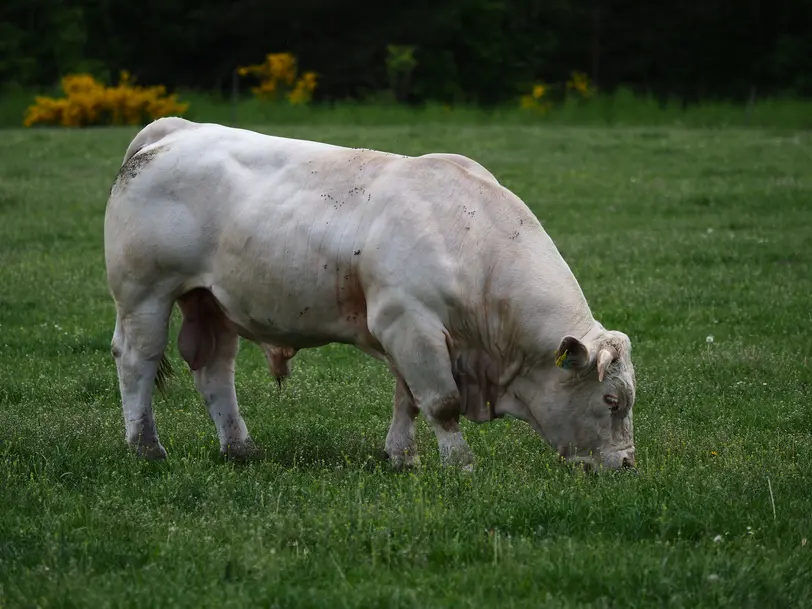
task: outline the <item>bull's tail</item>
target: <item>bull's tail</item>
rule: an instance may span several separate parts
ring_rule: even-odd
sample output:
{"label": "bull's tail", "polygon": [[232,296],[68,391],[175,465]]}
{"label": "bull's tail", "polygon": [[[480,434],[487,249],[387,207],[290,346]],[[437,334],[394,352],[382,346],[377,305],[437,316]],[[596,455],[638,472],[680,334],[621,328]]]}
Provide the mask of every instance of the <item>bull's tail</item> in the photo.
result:
{"label": "bull's tail", "polygon": [[124,158],[122,162],[122,166],[131,158],[143,148],[159,141],[168,135],[178,130],[194,128],[199,125],[181,117],[164,117],[156,120],[147,125],[137,133],[127,148]]}
{"label": "bull's tail", "polygon": [[[122,160],[122,167],[142,149],[158,142],[175,131],[197,128],[200,125],[179,117],[164,117],[156,120],[142,128],[131,141]],[[166,392],[168,382],[175,374],[170,361],[164,353],[160,361],[154,383],[157,390],[162,393]]]}
{"label": "bull's tail", "polygon": [[155,380],[155,387],[162,394],[166,392],[168,380],[175,375],[175,373],[170,361],[165,354],[161,358]]}

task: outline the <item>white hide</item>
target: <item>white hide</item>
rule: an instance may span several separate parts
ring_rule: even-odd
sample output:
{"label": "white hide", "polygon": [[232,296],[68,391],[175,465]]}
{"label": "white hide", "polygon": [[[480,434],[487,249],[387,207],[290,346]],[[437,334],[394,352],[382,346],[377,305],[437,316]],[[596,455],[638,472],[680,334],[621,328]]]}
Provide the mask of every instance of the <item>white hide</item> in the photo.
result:
{"label": "white hide", "polygon": [[164,458],[151,409],[152,387],[167,344],[167,320],[176,301],[185,318],[177,343],[215,422],[223,451],[237,455],[252,451],[253,444],[238,408],[234,384],[234,363],[240,335],[263,346],[276,377],[287,375],[287,362],[298,350],[334,342],[351,344],[388,364],[397,380],[392,421],[385,449],[397,465],[414,462],[414,417],[421,411],[434,428],[444,461],[470,465],[473,457],[456,424],[460,414],[479,422],[508,414],[526,421],[566,458],[614,467],[634,462],[631,412],[634,399],[634,377],[627,335],[606,330],[594,319],[578,283],[546,232],[524,203],[478,163],[456,154],[435,154],[413,157],[270,136],[244,130],[168,117],[148,125],[133,139],[111,192],[105,218],[105,252],[108,280],[118,313],[112,349],[117,363],[128,441],[147,457]]}

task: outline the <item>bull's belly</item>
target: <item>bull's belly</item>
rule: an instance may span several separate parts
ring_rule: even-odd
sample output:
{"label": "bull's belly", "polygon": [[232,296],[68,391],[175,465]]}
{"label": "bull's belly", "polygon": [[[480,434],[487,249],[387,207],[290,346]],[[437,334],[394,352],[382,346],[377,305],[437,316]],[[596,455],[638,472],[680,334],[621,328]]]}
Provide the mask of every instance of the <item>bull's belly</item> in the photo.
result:
{"label": "bull's belly", "polygon": [[379,351],[379,345],[369,331],[367,321],[367,302],[357,274],[343,271],[327,274],[323,272],[273,273],[266,269],[252,277],[235,269],[224,269],[203,281],[194,281],[197,285],[207,290],[220,310],[241,336],[255,342],[282,345],[296,349],[317,347],[332,343],[353,344],[367,351]]}

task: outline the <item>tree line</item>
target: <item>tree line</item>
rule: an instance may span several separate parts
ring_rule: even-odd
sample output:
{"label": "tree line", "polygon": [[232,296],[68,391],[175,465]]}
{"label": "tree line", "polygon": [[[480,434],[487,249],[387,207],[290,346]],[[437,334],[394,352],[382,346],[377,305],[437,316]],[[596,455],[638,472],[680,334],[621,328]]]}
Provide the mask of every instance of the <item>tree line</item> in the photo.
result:
{"label": "tree line", "polygon": [[[743,100],[753,95],[812,95],[812,0],[672,0],[661,3],[643,0],[286,0],[4,0],[0,9],[0,84],[30,87],[51,86],[67,73],[86,72],[112,83],[123,68],[143,83],[226,92],[236,66],[257,63],[270,52],[292,52],[302,69],[319,73],[316,101],[362,98],[389,89],[406,102],[430,100],[488,105],[513,100],[535,82],[562,82],[574,70],[585,72],[600,89],[610,91],[620,86],[687,103],[709,98]],[[414,48],[410,64],[395,77],[389,44]]]}

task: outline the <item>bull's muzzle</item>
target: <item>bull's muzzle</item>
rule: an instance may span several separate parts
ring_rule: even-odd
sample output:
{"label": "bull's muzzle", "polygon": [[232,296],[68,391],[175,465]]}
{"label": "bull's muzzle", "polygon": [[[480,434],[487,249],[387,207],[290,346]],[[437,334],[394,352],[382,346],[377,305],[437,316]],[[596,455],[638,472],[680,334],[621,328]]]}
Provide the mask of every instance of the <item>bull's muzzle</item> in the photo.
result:
{"label": "bull's muzzle", "polygon": [[636,471],[635,466],[635,450],[632,446],[632,448],[600,454],[568,454],[558,451],[568,462],[581,465],[585,471],[594,471],[602,469],[611,470],[619,470]]}
{"label": "bull's muzzle", "polygon": [[605,454],[602,460],[604,466],[613,469],[624,469],[633,468],[635,465],[635,451],[634,447],[624,449],[610,452]]}

